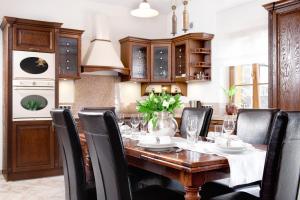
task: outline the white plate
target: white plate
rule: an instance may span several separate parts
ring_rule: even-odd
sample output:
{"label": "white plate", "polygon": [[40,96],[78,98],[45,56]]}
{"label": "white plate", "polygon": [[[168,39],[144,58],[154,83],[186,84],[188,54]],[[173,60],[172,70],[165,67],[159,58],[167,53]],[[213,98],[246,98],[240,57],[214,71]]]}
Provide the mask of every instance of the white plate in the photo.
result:
{"label": "white plate", "polygon": [[164,149],[169,148],[176,147],[176,144],[175,143],[161,144],[157,143],[159,144],[152,144],[146,143],[148,144],[140,142],[137,144],[137,146],[149,149]]}
{"label": "white plate", "polygon": [[243,152],[247,150],[247,148],[246,144],[242,146],[239,146],[227,147],[215,144],[215,148],[220,151],[227,153],[238,153]]}

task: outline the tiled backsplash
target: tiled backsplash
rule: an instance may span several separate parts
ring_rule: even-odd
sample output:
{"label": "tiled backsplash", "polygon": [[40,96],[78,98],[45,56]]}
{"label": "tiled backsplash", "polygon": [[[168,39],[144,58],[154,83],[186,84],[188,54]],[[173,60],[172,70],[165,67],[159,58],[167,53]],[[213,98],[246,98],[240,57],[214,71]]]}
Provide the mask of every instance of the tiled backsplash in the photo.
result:
{"label": "tiled backsplash", "polygon": [[119,78],[118,77],[110,76],[99,76],[85,75],[81,75],[81,79],[76,80],[75,83],[75,93],[74,102],[72,110],[75,115],[80,111],[82,107],[106,107],[115,106],[115,85],[119,82]]}

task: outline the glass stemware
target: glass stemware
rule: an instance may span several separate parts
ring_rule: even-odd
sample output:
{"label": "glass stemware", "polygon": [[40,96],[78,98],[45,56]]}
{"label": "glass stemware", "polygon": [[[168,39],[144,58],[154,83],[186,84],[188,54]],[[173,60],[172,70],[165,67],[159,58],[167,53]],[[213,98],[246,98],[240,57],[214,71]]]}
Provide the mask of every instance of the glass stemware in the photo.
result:
{"label": "glass stemware", "polygon": [[223,129],[225,133],[226,133],[228,137],[233,133],[235,126],[235,121],[232,119],[234,118],[228,117],[224,120],[223,125]]}
{"label": "glass stemware", "polygon": [[124,114],[120,113],[118,113],[117,116],[117,122],[120,128],[124,123],[124,117],[125,119]]}
{"label": "glass stemware", "polygon": [[188,143],[193,144],[195,144],[198,140],[198,120],[197,116],[188,116],[186,123],[187,133],[187,139]]}
{"label": "glass stemware", "polygon": [[130,121],[132,128],[136,131],[140,123],[140,119],[138,114],[132,114],[131,117]]}

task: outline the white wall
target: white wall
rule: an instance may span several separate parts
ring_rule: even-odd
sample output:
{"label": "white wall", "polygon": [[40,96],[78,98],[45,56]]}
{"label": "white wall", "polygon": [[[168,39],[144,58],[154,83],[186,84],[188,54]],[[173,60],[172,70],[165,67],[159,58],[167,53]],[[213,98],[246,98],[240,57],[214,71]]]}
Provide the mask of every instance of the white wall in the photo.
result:
{"label": "white wall", "polygon": [[[215,34],[212,44],[212,81],[203,83],[189,83],[188,88],[188,97],[191,99],[198,99],[204,102],[217,103],[227,102],[222,89],[222,87],[228,87],[228,66],[253,63],[263,63],[267,64],[268,53],[267,22],[268,17],[267,12],[261,5],[272,1],[268,0],[254,0],[226,10],[215,10],[219,7],[218,0],[198,0],[196,1],[191,1],[189,6],[190,20],[195,26],[188,32],[206,32]],[[182,29],[182,5],[177,9],[178,25],[179,35],[184,33],[180,30]],[[168,27],[168,32],[171,32],[171,26]],[[172,13],[170,13],[168,17],[170,21]]]}
{"label": "white wall", "polygon": [[[8,16],[31,19],[60,22],[63,23],[63,27],[86,30],[84,31],[82,45],[82,55],[83,57],[92,38],[93,27],[91,17],[94,14],[103,14],[108,16],[112,41],[118,53],[120,48],[118,40],[129,35],[134,36],[150,38],[163,38],[167,32],[166,23],[166,17],[162,15],[152,19],[138,19],[129,15],[129,9],[118,5],[114,6],[106,4],[99,3],[95,1],[87,0],[46,0],[42,1],[34,0],[28,0],[24,1],[16,0],[8,0],[10,1],[1,0],[0,13],[0,17]],[[131,97],[126,100],[135,101],[135,99],[140,97],[140,90],[138,90],[140,85],[134,87],[131,90],[126,88],[126,85],[122,84],[121,87],[121,97],[125,96],[124,91],[130,90],[130,96]],[[64,84],[64,86],[69,89],[70,94],[65,96],[64,100],[68,103],[73,100],[72,84],[68,83]],[[2,124],[0,124],[0,170],[2,167]],[[2,31],[0,34],[0,61],[2,61]],[[2,86],[2,70],[0,70],[1,84]],[[2,104],[2,91],[1,89],[0,104]],[[0,121],[2,121],[2,115],[0,117]],[[1,106],[0,111],[2,113],[2,108]]]}

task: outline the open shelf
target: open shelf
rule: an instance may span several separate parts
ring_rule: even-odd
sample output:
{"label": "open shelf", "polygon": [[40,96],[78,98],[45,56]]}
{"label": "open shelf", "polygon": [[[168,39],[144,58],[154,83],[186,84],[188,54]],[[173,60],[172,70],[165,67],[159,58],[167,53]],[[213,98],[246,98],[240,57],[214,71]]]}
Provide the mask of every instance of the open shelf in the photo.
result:
{"label": "open shelf", "polygon": [[195,49],[191,49],[190,53],[195,54],[210,54],[211,53],[211,49],[207,48],[193,48]]}

